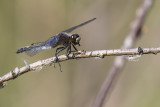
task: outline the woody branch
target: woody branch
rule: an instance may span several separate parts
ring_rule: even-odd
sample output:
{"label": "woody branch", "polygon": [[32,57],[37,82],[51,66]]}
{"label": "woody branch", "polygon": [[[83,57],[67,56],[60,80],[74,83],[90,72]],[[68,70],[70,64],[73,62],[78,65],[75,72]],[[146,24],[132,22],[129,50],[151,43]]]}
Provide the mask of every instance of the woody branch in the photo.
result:
{"label": "woody branch", "polygon": [[[59,61],[60,62],[73,59],[88,58],[93,57],[97,57],[104,58],[106,56],[116,56],[129,55],[133,56],[131,55],[138,55],[151,54],[155,54],[160,53],[160,47],[156,48],[145,48],[137,47],[139,48],[131,49],[122,49],[106,50],[89,51],[80,51],[73,53],[72,53],[67,57],[66,55],[62,55],[58,57]],[[14,79],[25,73],[28,73],[26,72],[37,70],[37,69],[42,67],[51,65],[55,63],[56,63],[56,57],[52,57],[44,60],[40,60],[34,63],[26,65],[23,67],[19,68],[17,67],[13,70],[1,77],[0,78],[0,87],[3,88],[6,84],[6,82],[12,79]]]}

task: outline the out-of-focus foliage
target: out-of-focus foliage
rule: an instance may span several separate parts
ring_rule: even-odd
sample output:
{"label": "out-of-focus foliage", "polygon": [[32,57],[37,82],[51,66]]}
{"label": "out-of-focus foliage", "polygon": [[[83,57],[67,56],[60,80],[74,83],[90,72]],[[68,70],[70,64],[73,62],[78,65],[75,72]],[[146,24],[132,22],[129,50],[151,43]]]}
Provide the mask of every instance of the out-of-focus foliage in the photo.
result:
{"label": "out-of-focus foliage", "polygon": [[[82,46],[78,47],[79,50],[91,50],[110,49],[119,48],[128,32],[131,22],[135,17],[135,13],[142,0],[0,0],[0,69],[0,76],[1,76],[13,69],[17,66],[21,67],[25,65],[22,61],[27,60],[29,63],[54,56],[55,49],[48,51],[44,51],[33,57],[29,57],[24,54],[17,54],[15,53],[17,49],[35,42],[39,42],[47,40],[50,37],[63,30],[92,18],[96,16],[97,20],[72,32],[77,33],[82,37],[81,44]],[[0,107],[68,107],[91,107],[91,106],[102,83],[113,61],[114,57],[107,57],[103,59],[93,59],[95,58],[88,59],[72,60],[61,63],[63,72],[59,72],[59,68],[57,64],[55,69],[53,66],[45,67],[39,72],[30,72],[12,81],[9,81],[7,86],[4,89],[0,90]],[[122,73],[121,72],[112,91],[110,98],[106,100],[105,106],[116,107],[160,107],[160,91],[159,93],[160,88],[159,55],[145,55],[140,58],[138,62],[128,62],[125,67]],[[159,47],[160,21],[160,16],[159,12],[160,8],[160,0],[155,0],[153,5],[146,18],[144,25],[144,32],[142,36],[138,41],[134,47]]]}

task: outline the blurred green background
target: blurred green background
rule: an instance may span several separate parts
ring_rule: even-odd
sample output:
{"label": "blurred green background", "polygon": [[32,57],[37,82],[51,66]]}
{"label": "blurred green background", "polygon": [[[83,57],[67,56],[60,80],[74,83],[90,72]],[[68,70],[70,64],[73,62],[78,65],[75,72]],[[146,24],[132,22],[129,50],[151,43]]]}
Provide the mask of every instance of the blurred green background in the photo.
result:
{"label": "blurred green background", "polygon": [[[21,67],[25,65],[23,61],[26,60],[30,63],[54,56],[55,49],[48,51],[43,51],[33,57],[30,57],[25,54],[15,54],[16,50],[24,46],[29,45],[32,43],[44,41],[63,30],[81,23],[96,16],[97,20],[72,32],[74,33],[78,33],[82,38],[80,47],[77,48],[80,50],[90,50],[113,49],[119,49],[124,39],[128,33],[130,25],[135,16],[136,9],[140,6],[142,0],[0,0],[0,77],[16,67]],[[92,58],[88,59],[72,60],[61,63],[63,72],[59,72],[59,68],[57,64],[55,69],[53,66],[44,67],[41,71],[37,72],[36,71],[25,74],[14,80],[9,81],[7,86],[4,89],[0,90],[0,107],[76,107],[91,107],[98,91],[112,64],[115,57],[106,57],[103,59]],[[156,55],[144,55],[136,62],[131,62],[127,61],[127,63],[123,70],[118,77],[117,82],[112,90],[110,97],[105,103],[104,107],[160,107],[160,68],[159,64],[160,54]],[[155,1],[146,18],[144,25],[145,31],[140,39],[136,43],[134,47],[156,47],[160,46],[160,40],[159,36],[160,32],[160,1],[156,0]]]}

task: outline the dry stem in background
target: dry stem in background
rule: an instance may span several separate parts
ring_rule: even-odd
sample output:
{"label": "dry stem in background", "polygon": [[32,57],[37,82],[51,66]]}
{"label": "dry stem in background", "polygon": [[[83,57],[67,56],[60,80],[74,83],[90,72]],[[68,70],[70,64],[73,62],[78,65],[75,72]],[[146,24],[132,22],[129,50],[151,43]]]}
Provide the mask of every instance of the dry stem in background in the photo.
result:
{"label": "dry stem in background", "polygon": [[[129,33],[126,37],[122,46],[121,49],[129,49],[133,47],[131,46],[133,46],[135,42],[141,34],[141,31],[145,17],[147,13],[153,2],[153,0],[143,0],[142,4],[141,5],[138,9],[136,13],[136,15],[135,19],[132,23]],[[104,82],[101,87],[100,91],[99,91],[97,96],[93,104],[93,107],[102,107],[102,105],[105,99],[105,97],[107,98],[109,94],[109,91],[111,87],[113,82],[118,74],[121,70],[125,64],[126,60],[125,62],[125,57],[123,56],[119,57],[116,57],[114,61],[113,65],[107,75],[104,81]]]}

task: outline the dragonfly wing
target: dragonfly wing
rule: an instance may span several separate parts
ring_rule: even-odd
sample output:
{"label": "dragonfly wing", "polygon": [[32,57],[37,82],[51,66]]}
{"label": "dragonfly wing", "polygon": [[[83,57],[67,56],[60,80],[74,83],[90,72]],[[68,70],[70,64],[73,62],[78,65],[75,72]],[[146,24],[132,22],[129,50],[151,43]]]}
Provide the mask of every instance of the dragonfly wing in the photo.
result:
{"label": "dragonfly wing", "polygon": [[37,54],[40,50],[42,50],[43,45],[44,47],[44,42],[38,42],[40,43],[36,43],[30,44],[32,45],[28,47],[25,51],[25,53],[29,56],[33,56]]}
{"label": "dragonfly wing", "polygon": [[18,50],[17,49],[17,53],[21,53],[24,52],[29,56],[33,56],[39,52],[40,50],[44,50],[49,49],[52,47],[50,46],[44,42],[39,42],[41,43],[34,43],[30,45],[32,46],[25,47]]}
{"label": "dragonfly wing", "polygon": [[69,33],[78,28],[91,22],[95,20],[97,18],[92,18],[94,19],[91,19],[76,26],[75,26],[61,32],[65,32]]}
{"label": "dragonfly wing", "polygon": [[33,56],[35,55],[40,51],[33,49],[29,50],[24,52],[27,54],[27,55],[32,57]]}
{"label": "dragonfly wing", "polygon": [[54,48],[55,47],[60,44],[59,43],[60,34],[56,34],[56,35],[50,38],[45,42],[46,46]]}
{"label": "dragonfly wing", "polygon": [[44,44],[44,42],[40,42],[36,43],[32,43],[31,46],[38,46]]}

